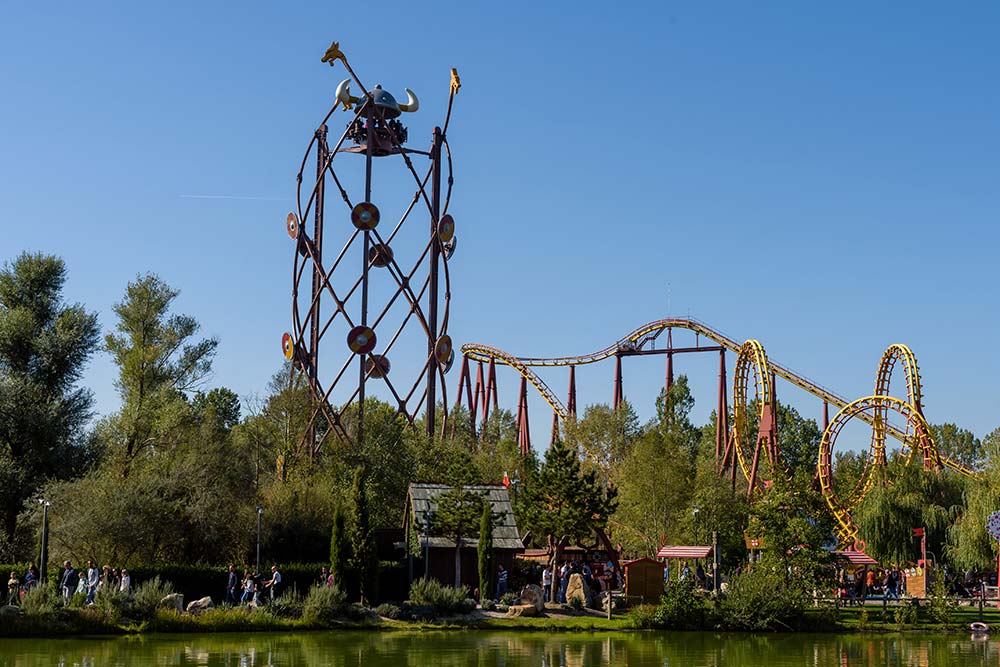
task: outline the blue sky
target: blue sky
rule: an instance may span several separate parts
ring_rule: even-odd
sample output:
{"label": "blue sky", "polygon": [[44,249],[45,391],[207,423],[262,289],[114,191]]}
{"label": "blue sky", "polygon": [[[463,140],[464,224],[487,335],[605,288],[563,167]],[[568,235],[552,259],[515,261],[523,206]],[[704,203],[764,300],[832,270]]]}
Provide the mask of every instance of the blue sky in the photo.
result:
{"label": "blue sky", "polygon": [[[331,39],[337,39],[360,75],[401,95],[404,85],[418,92],[423,109],[408,119],[412,146],[424,145],[443,116],[449,67],[459,67],[463,82],[449,136],[457,164],[453,208],[461,244],[453,262],[453,335],[456,343],[483,342],[524,355],[564,355],[597,350],[648,319],[691,314],[739,339],[759,338],[772,357],[850,398],[870,394],[878,358],[889,343],[905,342],[915,350],[925,381],[925,412],[931,421],[954,421],[982,436],[1000,424],[996,386],[1000,363],[990,347],[1000,332],[995,286],[1000,169],[1000,7],[994,3],[741,3],[378,3],[374,31],[361,6],[332,3],[115,3],[9,5],[0,24],[0,259],[9,260],[26,248],[64,256],[70,271],[67,297],[99,312],[105,330],[114,325],[111,307],[137,272],[154,271],[183,292],[177,304],[221,340],[213,381],[245,396],[260,391],[280,364],[280,333],[289,329],[291,250],[282,224],[293,203],[298,162],[343,73],[318,62]],[[646,418],[664,371],[660,358],[625,362],[626,393]],[[699,422],[714,408],[716,359],[679,358],[676,370],[691,375]],[[117,409],[113,368],[106,355],[97,355],[85,375],[103,414]],[[580,403],[611,401],[612,363],[579,371]],[[530,410],[536,446],[545,444],[550,417],[534,395]],[[779,394],[810,416],[821,416],[819,403],[779,384]],[[514,408],[518,379],[510,372],[499,375],[502,401]],[[565,392],[565,373],[545,376],[559,394]],[[183,195],[228,195],[248,199],[202,199]]]}

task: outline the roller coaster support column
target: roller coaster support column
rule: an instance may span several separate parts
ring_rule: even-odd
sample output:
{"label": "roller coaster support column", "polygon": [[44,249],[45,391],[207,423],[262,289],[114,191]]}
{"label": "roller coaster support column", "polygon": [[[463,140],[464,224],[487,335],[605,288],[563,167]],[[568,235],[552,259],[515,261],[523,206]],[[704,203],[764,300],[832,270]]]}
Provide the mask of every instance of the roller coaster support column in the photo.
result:
{"label": "roller coaster support column", "polygon": [[527,379],[522,377],[520,386],[517,421],[518,423],[518,442],[522,456],[527,455],[530,451],[530,433],[528,417],[527,392]]}
{"label": "roller coaster support column", "polygon": [[577,412],[576,383],[575,376],[575,365],[569,365],[569,383],[567,405],[567,414],[572,417],[576,418]]}
{"label": "roller coaster support column", "polygon": [[773,374],[763,381],[769,382],[771,387],[771,403],[765,406],[761,413],[759,426],[748,484],[748,495],[752,495],[756,486],[760,455],[762,446],[766,447],[765,455],[771,464],[773,469],[779,462],[776,435],[776,401],[774,391],[775,378]]}
{"label": "roller coaster support column", "polygon": [[[486,403],[484,373],[484,366],[482,361],[478,362],[476,385],[473,394],[474,398],[473,399],[477,409],[481,406],[485,415],[486,410]],[[485,423],[485,416],[483,420]]]}
{"label": "roller coaster support column", "polygon": [[665,397],[669,395],[669,392],[674,379],[672,360],[673,355],[672,334],[670,329],[667,329],[667,336],[666,368],[665,375]]}
{"label": "roller coaster support column", "polygon": [[483,414],[482,423],[485,425],[488,420],[490,405],[492,403],[495,410],[498,402],[496,376],[495,359],[491,357],[488,366],[487,379],[483,395]]}
{"label": "roller coaster support column", "polygon": [[621,357],[619,354],[615,354],[616,362],[614,386],[613,408],[617,410],[620,406],[623,400],[622,380]]}
{"label": "roller coaster support column", "polygon": [[[468,358],[463,356],[463,360],[460,374],[460,378],[456,398],[456,403],[460,405],[463,398],[463,389],[465,390],[467,403],[469,408],[470,420],[470,427],[473,433],[475,432],[476,405],[474,397]],[[455,426],[453,424],[452,429],[452,435],[454,435]]]}
{"label": "roller coaster support column", "polygon": [[[438,239],[438,225],[440,217],[441,191],[441,157],[443,137],[441,129],[436,126],[433,131],[433,144],[431,152],[432,168],[431,226],[430,233],[432,240],[430,254],[429,277],[428,355],[431,360],[427,368],[426,425],[428,437],[433,437],[435,433],[436,401],[436,384],[437,374],[440,370],[434,358],[438,337],[438,282],[439,258],[441,245]],[[365,257],[368,258],[367,239],[369,233],[365,231],[366,240]]]}
{"label": "roller coaster support column", "polygon": [[720,350],[719,386],[718,395],[716,441],[715,460],[717,470],[722,470],[723,456],[726,443],[726,437],[729,431],[728,422],[728,411],[726,381],[725,350]]}
{"label": "roller coaster support column", "polygon": [[[324,218],[325,172],[327,165],[327,127],[324,123],[315,132],[317,147],[317,166],[316,201],[314,215],[313,243],[315,256],[312,273],[312,284],[310,316],[310,334],[308,356],[309,361],[308,380],[314,396],[319,394],[317,383],[318,372],[319,341],[321,328],[320,317],[320,304],[322,288],[322,258]],[[316,426],[313,420],[307,436],[309,444],[309,457],[312,462],[316,452]]]}

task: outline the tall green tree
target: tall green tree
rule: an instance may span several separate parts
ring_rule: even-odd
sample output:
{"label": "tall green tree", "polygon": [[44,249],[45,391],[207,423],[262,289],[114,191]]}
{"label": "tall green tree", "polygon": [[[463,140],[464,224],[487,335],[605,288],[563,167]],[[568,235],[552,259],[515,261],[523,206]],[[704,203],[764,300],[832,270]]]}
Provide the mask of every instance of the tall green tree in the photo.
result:
{"label": "tall green tree", "polygon": [[579,542],[593,535],[595,530],[603,530],[617,507],[617,492],[611,485],[599,483],[595,469],[584,473],[577,452],[561,440],[557,440],[547,451],[536,480],[524,493],[524,508],[521,512],[528,529],[538,535],[548,536],[550,542],[556,545],[549,564],[552,568],[561,557],[563,548],[571,541]]}
{"label": "tall green tree", "polygon": [[477,546],[479,587],[481,600],[489,599],[492,588],[493,542],[493,534],[495,523],[494,513],[489,503],[484,503],[480,518],[479,537]]}
{"label": "tall green tree", "polygon": [[118,460],[122,476],[127,476],[134,458],[158,447],[162,439],[167,438],[175,425],[169,418],[177,409],[177,402],[201,387],[211,370],[211,363],[218,344],[215,338],[195,340],[200,327],[192,316],[171,313],[171,306],[179,293],[154,274],[145,274],[128,284],[124,299],[113,307],[118,319],[115,333],[106,335],[105,346],[120,370],[116,385],[123,401],[122,410],[107,424],[106,441]]}
{"label": "tall green tree", "polygon": [[931,432],[938,450],[941,454],[964,464],[974,469],[981,467],[987,454],[981,440],[971,432],[952,423],[931,425]]}
{"label": "tall green tree", "polygon": [[563,437],[571,446],[578,449],[583,459],[584,467],[596,471],[600,479],[605,482],[610,481],[613,471],[628,455],[640,431],[638,418],[634,410],[628,402],[624,401],[616,410],[604,404],[588,405],[581,419],[577,420],[570,419],[564,426]]}
{"label": "tall green tree", "polygon": [[0,270],[0,512],[2,519],[0,554],[14,541],[18,526],[18,515],[25,503],[49,480],[74,477],[89,463],[92,454],[85,427],[91,416],[92,396],[88,390],[76,386],[86,363],[97,346],[99,334],[97,317],[78,304],[65,304],[63,294],[67,273],[64,262],[56,257],[39,253],[24,253]]}
{"label": "tall green tree", "polygon": [[374,598],[374,576],[377,571],[376,555],[371,522],[366,482],[366,472],[362,467],[355,470],[351,493],[351,505],[350,540],[351,546],[350,569],[357,577],[361,602]]}
{"label": "tall green tree", "polygon": [[338,503],[335,507],[333,513],[333,524],[331,534],[330,556],[331,566],[334,581],[341,590],[345,590],[345,577],[348,566],[350,554],[350,545],[346,515],[342,504]]}
{"label": "tall green tree", "polygon": [[438,494],[435,500],[436,508],[429,518],[431,534],[447,538],[455,543],[454,554],[454,587],[461,587],[461,550],[464,540],[478,536],[478,529],[484,505],[490,505],[484,502],[481,493],[457,485]]}
{"label": "tall green tree", "polygon": [[985,437],[980,444],[986,458],[981,474],[965,483],[963,502],[959,515],[948,529],[948,543],[944,552],[958,568],[987,570],[995,567],[998,551],[998,541],[991,536],[986,529],[987,521],[991,514],[1000,510],[1000,427]]}

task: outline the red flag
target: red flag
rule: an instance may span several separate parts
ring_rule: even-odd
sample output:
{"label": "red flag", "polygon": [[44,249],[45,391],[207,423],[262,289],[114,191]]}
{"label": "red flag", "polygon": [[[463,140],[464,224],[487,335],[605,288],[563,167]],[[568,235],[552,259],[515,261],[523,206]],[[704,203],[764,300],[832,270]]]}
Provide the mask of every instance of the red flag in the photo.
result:
{"label": "red flag", "polygon": [[911,530],[914,537],[923,537],[924,535],[924,528],[915,528]]}
{"label": "red flag", "polygon": [[505,471],[503,478],[502,483],[505,487],[509,487],[511,482],[507,472]]}

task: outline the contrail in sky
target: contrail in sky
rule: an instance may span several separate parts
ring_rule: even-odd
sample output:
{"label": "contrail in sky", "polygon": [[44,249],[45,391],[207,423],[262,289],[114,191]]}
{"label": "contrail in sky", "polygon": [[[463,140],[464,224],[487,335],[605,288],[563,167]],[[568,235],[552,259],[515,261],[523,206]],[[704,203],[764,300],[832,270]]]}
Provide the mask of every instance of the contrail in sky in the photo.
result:
{"label": "contrail in sky", "polygon": [[270,201],[285,201],[289,198],[281,197],[253,196],[223,195],[211,194],[179,194],[178,198],[201,199],[214,199],[237,200]]}

